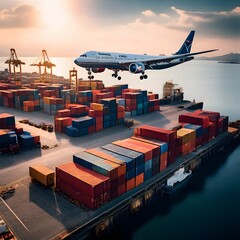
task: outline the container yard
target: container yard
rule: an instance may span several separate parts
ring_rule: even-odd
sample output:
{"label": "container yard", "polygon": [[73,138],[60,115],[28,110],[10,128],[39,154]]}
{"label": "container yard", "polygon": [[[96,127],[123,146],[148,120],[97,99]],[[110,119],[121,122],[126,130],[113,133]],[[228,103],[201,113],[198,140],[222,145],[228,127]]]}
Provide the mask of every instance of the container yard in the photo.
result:
{"label": "container yard", "polygon": [[[162,188],[166,182],[180,166],[193,171],[223,148],[230,146],[235,141],[239,141],[239,132],[233,128],[228,128],[228,116],[222,116],[218,113],[204,110],[198,111],[188,110],[189,103],[184,103],[184,108],[179,109],[177,105],[168,105],[161,107],[161,110],[146,114],[131,116],[139,124],[134,128],[129,129],[120,124],[92,134],[76,138],[60,133],[48,133],[32,126],[26,125],[28,131],[32,130],[32,134],[41,133],[41,143],[58,141],[60,147],[53,148],[47,151],[41,150],[40,154],[36,154],[37,149],[22,152],[14,157],[14,164],[11,169],[7,168],[2,171],[2,183],[16,188],[15,192],[6,198],[1,200],[0,205],[1,212],[5,221],[16,237],[20,239],[54,239],[58,238],[63,239],[70,236],[74,239],[84,239],[89,236],[99,237],[108,232],[117,224],[129,216],[139,211],[154,200],[159,201],[162,194]],[[46,181],[41,181],[47,174],[44,170],[40,177],[29,172],[30,168],[40,163],[50,169],[51,174],[55,173],[55,182],[53,187]],[[17,109],[9,109],[15,116],[15,125],[20,124],[18,120],[26,117],[28,113]],[[49,115],[35,112],[31,117],[31,121],[43,120],[46,122],[50,120]],[[4,155],[3,165],[7,165],[10,155]],[[168,119],[168,123],[162,121],[162,116]],[[69,108],[61,112],[69,114]],[[1,108],[1,111],[7,112],[8,108]],[[30,158],[25,159],[27,153]],[[49,222],[47,228],[45,222]]]}
{"label": "container yard", "polygon": [[[8,61],[10,71],[4,71],[0,76],[9,75],[0,82],[0,153],[1,180],[0,211],[4,222],[3,232],[11,233],[18,239],[81,239],[102,237],[131,215],[137,213],[153,201],[160,201],[166,189],[166,185],[179,170],[194,173],[203,164],[220,152],[239,143],[240,137],[238,125],[229,125],[229,119],[218,112],[203,109],[203,104],[183,100],[183,89],[168,80],[163,88],[163,98],[159,99],[159,94],[140,89],[129,88],[128,84],[105,86],[102,80],[86,80],[78,79],[76,70],[70,70],[70,79],[62,81],[51,73],[55,64],[51,63],[44,49],[41,58],[31,66],[39,66],[39,74],[17,73],[11,70],[12,59]],[[12,56],[16,58],[14,49],[11,49]],[[49,74],[40,68],[48,68]],[[25,63],[15,59],[20,65]]]}

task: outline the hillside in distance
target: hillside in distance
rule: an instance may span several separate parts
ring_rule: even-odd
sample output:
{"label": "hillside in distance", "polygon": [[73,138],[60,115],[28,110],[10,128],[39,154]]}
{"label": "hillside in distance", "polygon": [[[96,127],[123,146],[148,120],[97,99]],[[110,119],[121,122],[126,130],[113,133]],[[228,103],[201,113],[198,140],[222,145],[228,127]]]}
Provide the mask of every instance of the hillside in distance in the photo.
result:
{"label": "hillside in distance", "polygon": [[238,53],[230,53],[228,54],[219,56],[211,57],[199,57],[195,59],[202,60],[210,60],[222,62],[233,63],[240,63],[240,54]]}

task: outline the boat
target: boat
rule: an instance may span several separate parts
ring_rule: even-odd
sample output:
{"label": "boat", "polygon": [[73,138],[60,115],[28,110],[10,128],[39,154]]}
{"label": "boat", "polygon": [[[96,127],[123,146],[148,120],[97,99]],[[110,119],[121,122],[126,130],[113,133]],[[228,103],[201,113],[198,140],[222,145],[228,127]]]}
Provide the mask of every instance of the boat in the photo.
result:
{"label": "boat", "polygon": [[188,182],[192,176],[192,171],[190,170],[187,172],[186,172],[184,167],[181,167],[180,169],[174,172],[174,175],[169,178],[166,183],[163,187],[163,193],[169,195],[171,195],[177,192],[185,186]]}

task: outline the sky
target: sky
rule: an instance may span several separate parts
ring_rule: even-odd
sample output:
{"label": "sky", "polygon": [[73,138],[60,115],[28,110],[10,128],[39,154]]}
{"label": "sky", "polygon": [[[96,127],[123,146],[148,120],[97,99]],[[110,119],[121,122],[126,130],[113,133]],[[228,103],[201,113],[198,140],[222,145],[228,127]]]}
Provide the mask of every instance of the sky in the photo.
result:
{"label": "sky", "polygon": [[106,51],[141,54],[145,53],[153,55],[164,54],[168,55],[177,51],[191,30],[196,30],[195,38],[192,47],[192,51],[199,51],[218,48],[218,52],[209,53],[205,56],[217,56],[226,54],[240,52],[240,0],[197,0],[193,1],[187,0],[0,0],[0,56],[9,56],[10,48],[15,48],[19,56],[41,56],[41,49],[46,49],[49,56],[54,57],[76,57],[85,52],[91,50]]}

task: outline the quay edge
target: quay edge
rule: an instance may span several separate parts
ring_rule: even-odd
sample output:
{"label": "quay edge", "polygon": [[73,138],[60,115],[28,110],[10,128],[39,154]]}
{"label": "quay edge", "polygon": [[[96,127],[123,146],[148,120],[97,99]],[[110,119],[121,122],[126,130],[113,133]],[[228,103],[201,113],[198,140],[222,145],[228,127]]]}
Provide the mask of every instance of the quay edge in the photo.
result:
{"label": "quay edge", "polygon": [[175,171],[179,169],[180,166],[184,166],[186,170],[190,168],[193,172],[199,169],[201,165],[205,163],[216,155],[235,147],[240,144],[240,129],[231,130],[222,134],[208,143],[189,154],[181,157],[164,171],[158,174],[134,189],[117,198],[101,208],[101,212],[96,211],[96,215],[90,220],[76,229],[70,232],[63,232],[52,239],[70,239],[74,240],[81,239],[89,239],[89,237],[100,238],[110,233],[115,226],[131,215],[139,212],[145,207],[162,196],[162,188],[167,179],[172,176]]}

